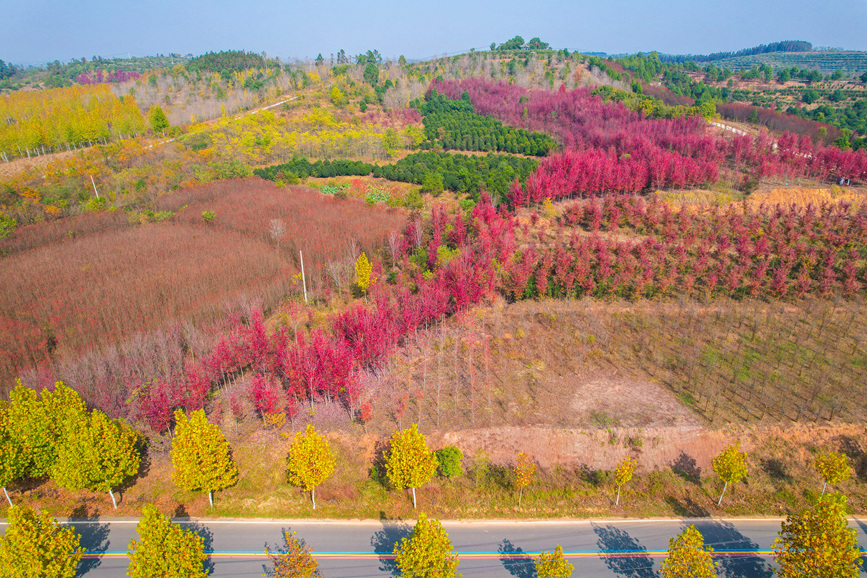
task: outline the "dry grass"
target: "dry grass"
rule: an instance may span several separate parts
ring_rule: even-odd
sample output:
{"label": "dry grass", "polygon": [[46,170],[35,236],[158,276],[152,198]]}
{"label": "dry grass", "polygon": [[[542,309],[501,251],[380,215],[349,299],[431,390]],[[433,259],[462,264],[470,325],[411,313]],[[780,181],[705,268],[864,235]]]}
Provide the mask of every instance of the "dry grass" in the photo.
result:
{"label": "dry grass", "polygon": [[805,207],[810,204],[817,206],[845,202],[857,207],[864,203],[867,199],[863,192],[851,187],[840,187],[835,185],[829,188],[775,188],[768,190],[760,190],[748,197],[747,202],[750,208],[757,208],[763,204],[767,206],[778,205],[794,205]]}
{"label": "dry grass", "polygon": [[[864,482],[866,459],[863,451],[867,438],[861,426],[730,429],[721,435],[729,441],[738,438],[748,455],[749,477],[729,490],[720,508],[715,504],[723,485],[701,458],[697,462],[689,447],[679,458],[654,469],[643,466],[643,455],[653,448],[628,446],[620,439],[608,445],[638,457],[640,465],[635,478],[624,487],[620,507],[614,508],[615,491],[612,472],[616,462],[595,468],[579,461],[563,461],[540,468],[519,509],[510,460],[492,459],[483,452],[465,453],[463,477],[452,480],[437,478],[418,489],[419,508],[436,518],[586,518],[601,517],[782,515],[797,512],[815,502],[823,484],[811,465],[816,452],[834,450],[847,452],[857,476],[833,488],[848,495],[852,513],[864,514],[867,488]],[[197,517],[226,516],[281,518],[412,518],[415,514],[408,492],[391,489],[370,476],[378,438],[364,434],[360,426],[345,434],[328,434],[338,457],[335,474],[317,489],[317,510],[312,509],[308,493],[286,484],[283,465],[289,441],[275,431],[239,437],[229,434],[241,477],[234,487],[215,493],[215,509],[209,509],[207,493],[178,490],[170,480],[171,466],[168,453],[152,451],[147,472],[133,485],[120,493],[119,510],[113,511],[108,495],[62,490],[50,481],[11,489],[13,501],[45,509],[56,516],[112,515],[136,516],[145,503],[154,503],[166,514]]]}

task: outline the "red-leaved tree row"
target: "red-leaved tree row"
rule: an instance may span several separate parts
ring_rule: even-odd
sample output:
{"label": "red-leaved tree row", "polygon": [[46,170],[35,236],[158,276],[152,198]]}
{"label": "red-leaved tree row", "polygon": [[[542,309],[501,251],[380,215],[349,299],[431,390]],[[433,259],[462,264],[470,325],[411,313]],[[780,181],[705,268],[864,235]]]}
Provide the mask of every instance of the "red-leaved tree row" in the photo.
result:
{"label": "red-leaved tree row", "polygon": [[[867,284],[863,255],[867,246],[867,212],[842,205],[796,208],[676,210],[654,199],[625,195],[576,201],[565,207],[556,233],[529,238],[512,213],[495,210],[486,194],[469,215],[450,216],[436,209],[427,222],[411,221],[391,243],[387,261],[374,260],[374,282],[368,296],[323,321],[315,321],[311,311],[298,305],[277,329],[268,332],[260,309],[227,320],[210,340],[190,329],[176,330],[112,351],[117,363],[93,353],[89,362],[32,373],[25,382],[36,388],[62,378],[76,388],[92,407],[145,424],[157,432],[169,428],[175,408],[197,409],[203,407],[214,392],[221,389],[232,412],[248,403],[262,415],[281,412],[292,416],[302,405],[323,398],[339,401],[353,414],[357,415],[363,372],[379,366],[410,332],[469,306],[498,291],[512,298],[604,296],[638,298],[677,294],[782,297],[796,298],[808,293],[853,295]],[[109,367],[123,367],[109,376],[100,372]],[[631,232],[636,241],[619,240]],[[226,385],[238,381],[244,389]]]}
{"label": "red-leaved tree row", "polygon": [[[867,267],[863,258],[867,240],[867,213],[842,204],[832,205],[762,209],[745,213],[735,208],[697,212],[688,209],[674,210],[659,202],[646,203],[642,197],[622,196],[574,203],[565,210],[562,225],[555,238],[540,238],[515,255],[503,268],[503,289],[516,299],[546,295],[558,297],[611,296],[634,298],[676,294],[743,297],[747,295],[779,298],[789,295],[800,297],[808,293],[826,296],[836,292],[850,297],[867,284]],[[639,241],[619,241],[603,233],[631,231],[647,237]],[[566,224],[591,232],[567,231]]]}
{"label": "red-leaved tree row", "polygon": [[[61,378],[81,392],[88,404],[112,415],[143,423],[159,433],[170,426],[175,408],[202,409],[211,393],[244,374],[252,377],[244,394],[260,414],[283,412],[292,416],[301,404],[321,397],[339,401],[353,412],[359,393],[359,372],[378,366],[408,333],[475,303],[495,291],[497,279],[495,263],[507,260],[515,248],[512,217],[498,215],[487,196],[466,220],[461,214],[452,218],[437,209],[428,223],[412,222],[403,230],[390,265],[396,273],[393,285],[386,282],[381,260],[374,263],[375,282],[365,302],[356,302],[318,326],[312,323],[312,317],[293,328],[283,326],[268,334],[261,310],[255,310],[245,319],[238,317],[229,321],[206,351],[185,355],[183,338],[167,336],[168,350],[162,354],[173,370],[165,373],[154,369],[152,355],[129,356],[132,367],[104,379],[92,378],[44,369],[30,374],[25,382],[34,387],[46,386]],[[410,259],[420,251],[448,258],[433,258],[423,271],[412,265]],[[229,399],[230,406],[236,406],[239,400]]]}
{"label": "red-leaved tree row", "polygon": [[110,71],[98,70],[79,74],[76,78],[76,82],[80,84],[118,83],[138,79],[140,76],[139,72],[118,70]]}
{"label": "red-leaved tree row", "polygon": [[611,193],[637,192],[650,189],[690,187],[715,182],[725,167],[737,176],[834,179],[867,179],[867,151],[848,151],[813,143],[810,137],[784,133],[776,142],[768,133],[724,137],[710,132],[703,118],[652,119],[629,109],[621,103],[605,102],[586,88],[568,90],[561,86],[559,91],[530,91],[518,86],[476,78],[433,82],[430,88],[456,100],[467,91],[477,113],[493,116],[508,124],[554,135],[565,146],[564,151],[544,159],[523,190],[516,184],[511,191],[510,200],[516,206],[549,198],[580,197]]}

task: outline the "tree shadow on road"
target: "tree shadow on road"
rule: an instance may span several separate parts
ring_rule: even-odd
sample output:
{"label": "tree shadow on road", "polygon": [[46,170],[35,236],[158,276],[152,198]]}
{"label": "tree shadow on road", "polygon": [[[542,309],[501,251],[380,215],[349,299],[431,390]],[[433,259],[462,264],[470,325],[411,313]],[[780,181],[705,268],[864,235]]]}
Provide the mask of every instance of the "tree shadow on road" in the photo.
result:
{"label": "tree shadow on road", "polygon": [[498,546],[498,552],[502,563],[506,570],[513,576],[517,578],[536,578],[535,563],[533,557],[525,553],[520,547],[516,548],[512,542],[508,539],[504,539],[502,543]]}
{"label": "tree shadow on road", "polygon": [[[99,516],[95,511],[89,514],[87,504],[79,504],[72,512],[68,520],[80,537],[80,545],[87,552],[78,565],[78,575],[84,574],[99,567],[101,563],[102,556],[108,549],[109,543],[109,523],[99,523]],[[122,549],[126,550],[126,545],[122,545]]]}
{"label": "tree shadow on road", "polygon": [[612,525],[600,526],[592,523],[593,530],[598,535],[597,544],[604,561],[608,568],[617,575],[627,578],[656,578],[656,574],[653,569],[653,561],[647,553],[647,549],[627,533]]}
{"label": "tree shadow on road", "polygon": [[[745,550],[755,550],[759,548],[758,544],[738,531],[732,524],[724,521],[698,521],[694,524],[704,537],[705,544],[712,546],[714,550],[717,567],[721,570],[720,574],[729,578],[771,578],[772,570],[763,558],[756,554],[747,554],[739,555],[734,552]],[[725,555],[726,551],[733,551],[732,555]]]}
{"label": "tree shadow on road", "polygon": [[394,576],[399,576],[399,571],[394,558],[394,550],[396,545],[403,539],[411,536],[413,529],[410,525],[400,520],[390,521],[381,511],[380,516],[380,520],[382,524],[382,529],[374,533],[371,539],[371,545],[378,556],[380,561],[380,571],[389,573]]}

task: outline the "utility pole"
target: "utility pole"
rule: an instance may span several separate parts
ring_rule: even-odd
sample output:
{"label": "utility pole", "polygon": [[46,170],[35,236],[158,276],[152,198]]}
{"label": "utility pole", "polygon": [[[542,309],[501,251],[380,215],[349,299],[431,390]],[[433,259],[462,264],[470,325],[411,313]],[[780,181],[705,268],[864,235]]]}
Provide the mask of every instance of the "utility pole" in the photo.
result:
{"label": "utility pole", "polygon": [[304,268],[303,257],[303,253],[299,250],[301,265],[302,279],[304,291],[305,304],[309,303],[308,302],[306,284],[306,280]]}

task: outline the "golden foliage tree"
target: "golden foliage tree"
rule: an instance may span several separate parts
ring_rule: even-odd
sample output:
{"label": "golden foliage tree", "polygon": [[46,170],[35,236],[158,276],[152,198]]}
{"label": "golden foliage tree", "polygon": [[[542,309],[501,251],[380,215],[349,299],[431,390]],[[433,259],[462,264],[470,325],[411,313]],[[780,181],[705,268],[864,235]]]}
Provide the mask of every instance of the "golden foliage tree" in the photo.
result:
{"label": "golden foliage tree", "polygon": [[515,476],[515,486],[519,491],[519,496],[518,507],[520,507],[522,497],[523,489],[530,485],[535,474],[536,468],[532,458],[520,451],[517,456],[515,465],[513,469]]}
{"label": "golden foliage tree", "polygon": [[271,552],[266,546],[266,554],[273,565],[273,573],[268,575],[274,578],[309,578],[316,575],[318,568],[318,564],[309,547],[302,543],[297,537],[295,532],[284,531],[285,549],[278,552]]}
{"label": "golden foliage tree", "polygon": [[574,565],[565,559],[561,546],[557,545],[554,552],[545,551],[535,558],[535,567],[538,578],[570,578],[574,569]]}
{"label": "golden foliage tree", "polygon": [[409,538],[404,538],[395,548],[394,552],[396,564],[401,571],[401,576],[409,578],[457,578],[462,575],[455,573],[459,562],[457,554],[452,551],[452,543],[440,522],[434,519],[428,519],[425,513],[420,513],[412,534]]}
{"label": "golden foliage tree", "polygon": [[373,281],[372,276],[372,265],[363,251],[356,261],[355,265],[356,275],[356,284],[362,293],[367,293],[369,288]]}
{"label": "golden foliage tree", "polygon": [[781,530],[773,548],[775,558],[780,568],[777,574],[780,578],[801,578],[805,577],[828,578],[855,578],[860,575],[861,555],[854,529],[849,529],[845,514],[846,498],[838,493],[820,497],[816,507],[799,515],[791,515],[782,523]]}
{"label": "golden foliage tree", "polygon": [[188,490],[207,490],[211,506],[213,506],[212,492],[229,487],[238,481],[238,470],[232,458],[229,444],[217,426],[208,422],[204,410],[193,411],[188,419],[181,410],[175,410],[176,425],[175,436],[172,443],[171,454],[174,469],[171,477],[180,488]]}
{"label": "golden foliage tree", "polygon": [[435,472],[437,467],[437,461],[435,455],[427,446],[425,436],[417,430],[417,424],[413,424],[410,428],[396,432],[392,435],[389,453],[386,462],[387,478],[396,489],[412,488],[413,508],[417,507],[415,488],[428,482]]}
{"label": "golden foliage tree", "polygon": [[291,484],[302,487],[307,491],[311,491],[313,509],[316,509],[315,492],[315,487],[325,481],[333,472],[335,465],[335,457],[327,441],[317,432],[312,424],[308,424],[304,433],[298,432],[295,436],[287,457],[288,479]]}
{"label": "golden foliage tree", "polygon": [[8,524],[5,534],[0,537],[0,578],[42,577],[71,578],[76,575],[76,568],[85,550],[79,546],[80,536],[70,527],[62,527],[47,513],[35,511],[27,506],[13,506],[8,511]]}
{"label": "golden foliage tree", "polygon": [[95,410],[88,416],[74,416],[64,420],[64,442],[58,446],[57,459],[51,470],[51,477],[62,487],[74,490],[85,489],[109,493],[115,509],[117,508],[113,490],[137,473],[140,465],[140,455],[137,445],[137,435],[130,427],[123,423],[111,419],[99,410]]}
{"label": "golden foliage tree", "polygon": [[666,559],[662,563],[660,572],[663,578],[712,578],[716,576],[716,570],[712,556],[713,548],[705,545],[703,534],[692,525],[691,525],[676,537],[671,539]]}
{"label": "golden foliage tree", "polygon": [[203,539],[193,531],[184,529],[172,523],[169,518],[160,514],[155,506],[148,504],[143,509],[137,528],[139,538],[131,540],[127,552],[130,560],[128,574],[133,578],[151,578],[157,576],[163,577],[204,578],[209,575],[204,568],[206,557]]}
{"label": "golden foliage tree", "polygon": [[637,462],[635,458],[630,456],[626,456],[621,461],[615,472],[615,483],[617,487],[617,497],[615,506],[619,505],[620,494],[622,486],[630,481],[637,466]]}
{"label": "golden foliage tree", "polygon": [[11,437],[16,440],[26,455],[27,467],[25,475],[32,477],[40,477],[49,475],[57,459],[57,452],[63,436],[63,424],[68,420],[82,420],[86,414],[85,405],[79,394],[61,382],[57,382],[54,390],[43,389],[39,395],[36,391],[19,384],[10,394],[10,403],[8,409],[8,430]]}
{"label": "golden foliage tree", "polygon": [[712,469],[724,482],[724,487],[718,501],[719,506],[728,485],[736,483],[747,476],[746,454],[740,450],[739,444],[735,443],[722,451],[717,457],[712,460]]}
{"label": "golden foliage tree", "polygon": [[0,483],[10,507],[13,505],[6,488],[9,484],[23,476],[26,471],[28,463],[27,454],[21,443],[12,433],[9,426],[8,403],[0,401]]}
{"label": "golden foliage tree", "polygon": [[829,483],[834,485],[846,480],[852,475],[852,471],[849,465],[847,456],[841,453],[834,452],[830,452],[819,456],[815,459],[814,465],[816,469],[822,477],[824,481],[822,493],[824,495],[826,488]]}

